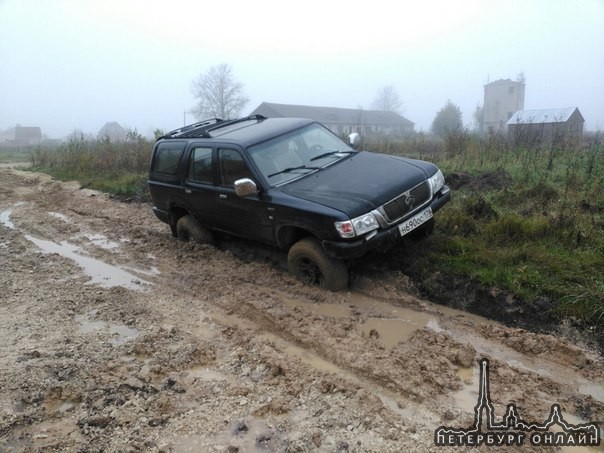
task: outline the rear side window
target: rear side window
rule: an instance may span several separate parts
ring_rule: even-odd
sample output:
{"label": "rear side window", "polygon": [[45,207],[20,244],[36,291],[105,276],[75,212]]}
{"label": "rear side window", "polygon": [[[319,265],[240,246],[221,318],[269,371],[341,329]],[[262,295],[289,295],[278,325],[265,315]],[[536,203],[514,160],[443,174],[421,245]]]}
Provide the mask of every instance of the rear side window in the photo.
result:
{"label": "rear side window", "polygon": [[188,179],[192,181],[206,183],[213,183],[212,148],[197,147],[192,150],[189,168]]}
{"label": "rear side window", "polygon": [[185,142],[164,142],[159,144],[155,152],[152,170],[153,172],[171,176],[176,176],[180,159],[185,146]]}

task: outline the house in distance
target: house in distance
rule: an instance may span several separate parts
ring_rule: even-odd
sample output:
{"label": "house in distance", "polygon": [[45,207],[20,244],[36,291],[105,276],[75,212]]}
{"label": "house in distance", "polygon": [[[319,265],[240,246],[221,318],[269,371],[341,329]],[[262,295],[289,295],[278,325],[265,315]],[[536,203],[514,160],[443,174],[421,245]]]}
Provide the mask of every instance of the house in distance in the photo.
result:
{"label": "house in distance", "polygon": [[410,135],[414,133],[414,123],[394,112],[385,111],[314,106],[282,104],[263,102],[249,114],[252,115],[259,114],[268,117],[276,118],[283,117],[293,117],[308,118],[321,123],[338,135],[343,136],[353,132],[357,132],[364,136],[374,136],[381,135],[395,137],[401,137]]}
{"label": "house in distance", "polygon": [[0,143],[2,146],[25,147],[39,145],[42,141],[42,135],[41,128],[36,126],[34,127],[18,125],[5,131],[0,131]]}
{"label": "house in distance", "polygon": [[511,118],[507,121],[507,127],[508,139],[517,144],[560,143],[579,143],[583,135],[584,118],[577,107],[571,107],[567,108],[530,110],[520,110],[514,113]]}
{"label": "house in distance", "polygon": [[126,141],[127,137],[127,132],[119,123],[115,122],[108,122],[98,131],[97,138],[100,140],[108,140],[111,142],[122,142]]}

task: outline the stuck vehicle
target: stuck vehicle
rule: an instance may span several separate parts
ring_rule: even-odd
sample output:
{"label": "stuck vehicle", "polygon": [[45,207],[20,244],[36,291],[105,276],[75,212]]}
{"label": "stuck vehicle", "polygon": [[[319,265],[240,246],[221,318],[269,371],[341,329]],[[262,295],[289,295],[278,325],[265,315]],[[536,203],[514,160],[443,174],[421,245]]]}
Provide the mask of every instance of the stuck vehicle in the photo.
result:
{"label": "stuck vehicle", "polygon": [[411,232],[431,233],[434,215],[451,198],[442,173],[434,164],[418,160],[357,150],[358,134],[351,134],[349,145],[322,125],[309,119],[293,118],[270,118],[255,116],[226,121],[215,119],[199,122],[173,131],[158,139],[153,148],[148,184],[156,216],[170,226],[173,235],[183,240],[191,239],[211,243],[215,230],[273,245],[288,252],[288,269],[302,281],[337,292],[348,287],[348,263],[375,249],[386,249]]}

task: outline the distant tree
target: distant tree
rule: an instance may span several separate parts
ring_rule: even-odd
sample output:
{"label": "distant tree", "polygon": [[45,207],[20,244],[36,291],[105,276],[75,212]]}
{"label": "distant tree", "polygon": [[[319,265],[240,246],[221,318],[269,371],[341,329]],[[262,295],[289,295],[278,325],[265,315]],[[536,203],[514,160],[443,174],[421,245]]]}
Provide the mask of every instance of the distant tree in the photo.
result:
{"label": "distant tree", "polygon": [[161,137],[165,135],[165,131],[164,133],[163,129],[157,128],[153,131],[154,137],[154,139],[157,140]]}
{"label": "distant tree", "polygon": [[372,104],[372,108],[376,110],[385,111],[389,111],[393,112],[398,113],[402,110],[403,104],[397,91],[392,85],[387,85],[380,88],[377,93],[375,98]]}
{"label": "distant tree", "polygon": [[243,92],[243,85],[235,80],[231,66],[224,63],[219,65],[211,67],[207,72],[198,76],[192,83],[192,90],[193,94],[197,100],[197,105],[193,108],[192,112],[199,120],[213,117],[218,117],[224,119],[229,119],[236,118],[240,112],[247,103],[248,99]]}
{"label": "distant tree", "polygon": [[81,129],[75,129],[63,139],[68,142],[81,142],[89,140],[93,140],[95,138],[91,135],[93,134],[83,132]]}
{"label": "distant tree", "polygon": [[524,72],[522,71],[519,73],[518,74],[516,80],[517,82],[524,83],[526,82],[526,78]]}
{"label": "distant tree", "polygon": [[126,141],[131,142],[137,142],[143,139],[143,137],[138,131],[136,127],[133,129],[129,127],[126,130]]}
{"label": "distant tree", "polygon": [[455,104],[448,100],[444,107],[439,111],[437,113],[433,121],[431,129],[434,134],[443,138],[449,132],[459,131],[463,128],[461,108]]}
{"label": "distant tree", "polygon": [[480,105],[477,105],[473,115],[474,126],[475,130],[481,133],[483,132],[484,124],[484,107]]}

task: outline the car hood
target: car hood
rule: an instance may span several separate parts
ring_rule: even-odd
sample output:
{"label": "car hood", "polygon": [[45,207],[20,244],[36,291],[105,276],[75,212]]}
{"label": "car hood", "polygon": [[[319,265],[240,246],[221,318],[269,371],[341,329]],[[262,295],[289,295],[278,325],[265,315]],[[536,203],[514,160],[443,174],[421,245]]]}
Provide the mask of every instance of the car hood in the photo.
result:
{"label": "car hood", "polygon": [[435,165],[427,162],[405,158],[363,151],[356,153],[305,177],[280,187],[284,193],[333,208],[346,213],[352,218],[370,211],[412,188],[434,174],[438,170]]}

